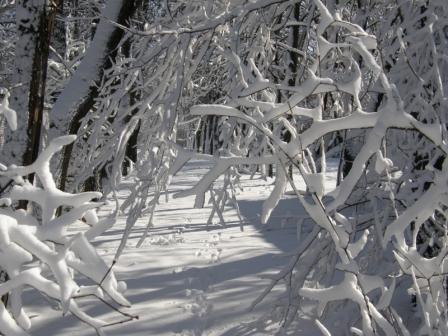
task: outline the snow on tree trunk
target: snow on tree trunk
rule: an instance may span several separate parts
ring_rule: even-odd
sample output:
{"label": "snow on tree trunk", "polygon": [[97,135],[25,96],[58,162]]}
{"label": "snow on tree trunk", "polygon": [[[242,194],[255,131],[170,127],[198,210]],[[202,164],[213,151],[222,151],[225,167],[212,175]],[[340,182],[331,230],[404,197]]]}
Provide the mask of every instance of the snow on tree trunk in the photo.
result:
{"label": "snow on tree trunk", "polygon": [[[49,137],[51,139],[64,134],[76,134],[80,126],[82,120],[93,107],[98,94],[98,86],[105,69],[111,66],[111,59],[116,52],[124,30],[119,25],[126,25],[132,16],[136,9],[137,1],[132,0],[126,1],[125,0],[108,2],[105,6],[101,13],[101,19],[95,32],[95,35],[80,65],[58,98],[52,109]],[[64,150],[61,167],[62,171],[60,180],[61,188],[65,189],[66,180],[71,158],[73,147],[72,143]]]}

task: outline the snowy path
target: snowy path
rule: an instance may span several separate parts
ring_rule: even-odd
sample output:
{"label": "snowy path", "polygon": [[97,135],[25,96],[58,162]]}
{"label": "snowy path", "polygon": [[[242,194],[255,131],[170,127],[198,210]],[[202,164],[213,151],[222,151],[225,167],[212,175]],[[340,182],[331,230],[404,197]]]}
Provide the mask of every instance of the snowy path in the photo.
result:
{"label": "snowy path", "polygon": [[[126,312],[139,316],[138,320],[105,328],[106,335],[227,335],[270,335],[269,331],[264,332],[247,327],[247,323],[253,321],[267,310],[275,295],[270,297],[252,312],[247,311],[248,306],[263,290],[269,282],[265,277],[279,270],[289,259],[281,254],[292,250],[296,242],[296,216],[303,211],[295,199],[284,200],[280,203],[267,226],[260,227],[258,215],[261,209],[261,200],[266,198],[272,186],[262,179],[243,180],[244,190],[238,197],[242,215],[245,219],[244,231],[240,231],[240,225],[235,209],[226,209],[225,216],[227,223],[225,227],[215,225],[207,229],[206,224],[211,208],[193,209],[193,197],[172,200],[172,192],[190,187],[206,172],[206,167],[198,161],[186,166],[174,179],[169,190],[170,198],[168,203],[162,203],[158,208],[150,235],[140,248],[134,248],[144,228],[145,218],[137,226],[128,242],[128,246],[115,269],[120,279],[126,280],[128,288],[126,296],[133,304]],[[35,312],[31,335],[95,335],[94,331],[70,315],[62,318],[54,303],[49,305],[46,299],[33,292],[25,298],[29,312]],[[125,219],[123,219],[99,241],[100,253],[111,259],[119,243]],[[120,315],[94,300],[86,298],[79,302],[88,312],[110,322],[122,319]],[[304,335],[312,335],[309,324],[304,321]],[[120,199],[127,198],[128,190],[124,187],[119,194]],[[43,316],[51,317],[45,323]]]}

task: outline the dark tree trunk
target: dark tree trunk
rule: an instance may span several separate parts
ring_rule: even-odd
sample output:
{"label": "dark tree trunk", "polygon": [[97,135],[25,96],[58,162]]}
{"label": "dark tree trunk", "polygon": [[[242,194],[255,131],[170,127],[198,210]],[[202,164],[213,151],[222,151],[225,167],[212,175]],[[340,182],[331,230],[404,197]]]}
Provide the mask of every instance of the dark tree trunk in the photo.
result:
{"label": "dark tree trunk", "polygon": [[[45,93],[48,61],[49,55],[51,38],[54,27],[56,13],[58,8],[62,2],[61,0],[52,0],[49,6],[44,7],[40,15],[34,55],[32,62],[32,73],[29,88],[28,116],[27,137],[25,152],[23,156],[23,164],[28,165],[34,162],[37,158],[39,151],[42,125],[45,99]],[[30,176],[31,183],[34,178]]]}
{"label": "dark tree trunk", "polygon": [[[137,143],[140,126],[140,121],[136,128],[131,135],[126,145],[125,161],[123,163],[122,169],[123,175],[128,175],[129,173],[131,162],[136,163],[137,161]],[[131,57],[131,44],[128,39],[123,46],[123,54],[127,57]],[[129,94],[129,102],[132,107],[138,100],[137,93],[135,90],[131,90]],[[126,123],[130,121],[131,117],[130,116],[125,119]],[[140,2],[138,5],[139,7],[144,6]],[[133,115],[138,111],[133,111],[132,114]],[[145,8],[142,9],[145,10]]]}
{"label": "dark tree trunk", "polygon": [[[299,53],[292,51],[289,52],[290,61],[289,66],[291,75],[288,81],[288,86],[294,86],[296,85],[299,67]],[[300,32],[300,26],[295,25],[291,27],[291,47],[297,50],[301,50],[303,47],[305,41],[306,35],[304,32]],[[293,16],[296,21],[300,21],[300,3],[295,3],[293,11]],[[283,141],[287,143],[291,142],[291,134],[289,130],[285,130],[283,137]],[[292,165],[288,165],[288,173],[291,178],[293,174],[293,170]],[[288,121],[292,120],[292,116],[288,115],[286,116]],[[270,175],[272,174],[273,166],[272,168],[272,164],[269,168]],[[279,102],[281,102],[281,95],[279,91],[278,98]]]}

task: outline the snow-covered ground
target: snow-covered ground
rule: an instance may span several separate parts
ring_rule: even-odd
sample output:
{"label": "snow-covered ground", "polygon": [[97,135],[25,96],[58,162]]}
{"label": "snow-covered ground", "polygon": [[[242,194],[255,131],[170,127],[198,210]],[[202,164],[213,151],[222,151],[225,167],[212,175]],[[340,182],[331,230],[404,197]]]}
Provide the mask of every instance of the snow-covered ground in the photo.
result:
{"label": "snow-covered ground", "polygon": [[[237,196],[243,222],[239,218],[235,210],[229,207],[225,211],[226,226],[221,226],[216,218],[216,225],[206,226],[211,209],[209,205],[202,209],[193,209],[194,197],[172,198],[173,193],[191,187],[208,171],[205,163],[197,161],[188,164],[175,176],[169,189],[169,201],[161,203],[157,210],[154,222],[155,226],[139,249],[136,245],[144,230],[147,219],[142,218],[133,230],[126,249],[115,268],[118,278],[126,281],[128,288],[126,296],[132,303],[132,307],[123,311],[129,314],[138,315],[138,319],[104,328],[107,335],[226,335],[271,335],[269,328],[263,330],[263,325],[252,323],[268,312],[281,288],[276,289],[270,296],[252,311],[247,311],[250,304],[269,284],[268,276],[273,274],[289,261],[285,253],[292,250],[296,244],[298,218],[305,216],[298,200],[292,196],[281,201],[266,225],[262,226],[259,219],[262,203],[272,188],[272,181],[266,181],[257,176],[251,180],[247,177],[242,178],[243,189]],[[33,318],[31,335],[96,335],[95,331],[72,316],[62,317],[56,303],[50,301],[34,291],[28,291],[24,302]],[[101,254],[111,261],[120,241],[126,217],[121,217],[118,223],[97,242]],[[123,320],[123,316],[97,300],[87,298],[78,300],[88,313],[111,322]],[[299,335],[320,335],[313,323],[304,319],[299,325]],[[330,188],[334,185],[336,166],[334,162],[329,162],[326,187]],[[123,182],[119,195],[121,201],[127,197],[131,180]],[[303,182],[297,178],[298,187],[304,189]]]}

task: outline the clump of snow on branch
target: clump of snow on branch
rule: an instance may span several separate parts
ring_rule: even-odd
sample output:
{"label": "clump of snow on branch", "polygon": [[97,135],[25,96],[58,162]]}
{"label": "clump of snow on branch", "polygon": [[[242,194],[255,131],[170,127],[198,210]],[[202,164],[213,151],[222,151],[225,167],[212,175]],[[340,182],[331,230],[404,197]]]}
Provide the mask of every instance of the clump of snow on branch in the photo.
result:
{"label": "clump of snow on branch", "polygon": [[17,117],[15,111],[10,108],[9,105],[9,99],[8,99],[10,95],[9,91],[5,88],[0,88],[0,115],[3,115],[7,122],[11,130],[16,130],[17,128]]}
{"label": "clump of snow on branch", "polygon": [[[0,333],[7,336],[26,335],[31,323],[21,299],[23,291],[30,287],[34,288],[53,300],[60,302],[63,314],[70,313],[95,329],[98,334],[103,334],[102,327],[107,326],[106,322],[90,316],[81,309],[77,302],[78,298],[92,295],[103,301],[109,298],[119,305],[127,308],[130,304],[122,294],[126,287],[125,283],[117,281],[111,266],[107,264],[92,245],[92,241],[113,225],[115,221],[114,215],[99,219],[95,211],[104,204],[96,200],[101,197],[101,193],[93,192],[70,194],[57,189],[50,168],[50,161],[54,154],[75,140],[76,136],[70,135],[53,139],[34,163],[28,166],[0,166],[0,175],[14,181],[12,189],[1,199],[0,218],[0,268],[8,273],[8,279],[0,285],[0,296],[8,296],[8,305],[0,300]],[[28,201],[32,206],[40,208],[40,216],[33,216],[30,212],[12,207],[19,201]],[[14,126],[15,111],[8,109],[8,104],[2,101],[2,112],[8,116],[9,125]],[[75,234],[67,232],[67,226],[81,222],[85,223],[85,229]],[[92,285],[78,285],[77,280],[79,276],[90,280]],[[35,174],[40,184],[32,184],[25,178],[31,174]],[[64,211],[58,212],[62,207]]]}

